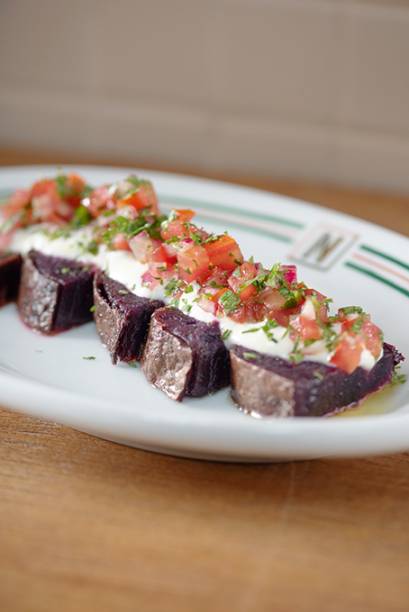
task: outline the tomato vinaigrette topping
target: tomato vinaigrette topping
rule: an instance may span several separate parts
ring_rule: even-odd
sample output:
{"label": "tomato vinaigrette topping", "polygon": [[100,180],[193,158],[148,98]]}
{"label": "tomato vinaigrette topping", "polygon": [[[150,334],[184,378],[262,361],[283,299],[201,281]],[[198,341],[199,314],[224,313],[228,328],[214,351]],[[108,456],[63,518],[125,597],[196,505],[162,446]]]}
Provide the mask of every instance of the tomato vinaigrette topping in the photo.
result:
{"label": "tomato vinaigrette topping", "polygon": [[[276,329],[281,329],[294,346],[288,358],[296,363],[314,352],[314,347],[321,347],[329,353],[329,363],[351,374],[361,363],[364,351],[373,356],[373,363],[382,356],[383,336],[381,331],[361,308],[354,306],[339,309],[335,315],[330,315],[329,305],[332,300],[298,280],[296,266],[277,263],[268,269],[251,258],[245,260],[238,242],[227,233],[213,235],[192,222],[195,214],[193,210],[174,210],[167,216],[160,214],[158,200],[151,182],[131,176],[120,182],[91,189],[77,174],[60,174],[56,178],[38,181],[29,189],[16,191],[1,209],[3,222],[0,226],[0,249],[6,249],[15,231],[36,224],[46,224],[43,230],[50,240],[71,235],[74,231],[86,226],[92,232],[87,249],[96,255],[100,249],[126,251],[145,267],[141,280],[142,286],[153,291],[161,286],[170,304],[189,312],[193,305],[185,299],[194,293],[194,303],[204,312],[219,319],[226,318],[237,324],[246,324],[246,329],[242,333],[262,332],[270,342],[277,343]],[[226,340],[230,332],[227,328],[222,335]]]}

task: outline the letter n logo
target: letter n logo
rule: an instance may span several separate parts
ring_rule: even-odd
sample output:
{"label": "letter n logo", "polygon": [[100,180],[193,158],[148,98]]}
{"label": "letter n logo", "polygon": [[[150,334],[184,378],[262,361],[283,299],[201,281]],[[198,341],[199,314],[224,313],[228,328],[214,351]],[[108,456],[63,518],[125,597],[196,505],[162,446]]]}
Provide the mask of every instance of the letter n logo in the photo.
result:
{"label": "letter n logo", "polygon": [[337,228],[333,226],[321,225],[315,227],[308,231],[296,244],[291,252],[290,257],[306,265],[323,270],[328,270],[353,243],[357,239],[357,235],[341,228]]}

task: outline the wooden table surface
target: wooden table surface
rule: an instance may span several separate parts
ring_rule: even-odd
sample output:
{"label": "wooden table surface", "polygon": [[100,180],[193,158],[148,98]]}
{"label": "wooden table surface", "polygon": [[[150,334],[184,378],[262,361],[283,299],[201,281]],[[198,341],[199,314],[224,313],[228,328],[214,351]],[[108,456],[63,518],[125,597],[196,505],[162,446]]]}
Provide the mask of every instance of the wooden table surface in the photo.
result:
{"label": "wooden table surface", "polygon": [[[409,454],[357,460],[320,461],[267,465],[235,465],[177,459],[119,446],[52,423],[48,423],[0,409],[0,608],[1,612],[109,611],[245,612],[249,611],[404,612],[409,611]],[[409,234],[409,199],[320,186],[245,178],[239,181],[302,197],[367,218]],[[64,162],[70,159],[2,151],[0,164],[39,161]]]}

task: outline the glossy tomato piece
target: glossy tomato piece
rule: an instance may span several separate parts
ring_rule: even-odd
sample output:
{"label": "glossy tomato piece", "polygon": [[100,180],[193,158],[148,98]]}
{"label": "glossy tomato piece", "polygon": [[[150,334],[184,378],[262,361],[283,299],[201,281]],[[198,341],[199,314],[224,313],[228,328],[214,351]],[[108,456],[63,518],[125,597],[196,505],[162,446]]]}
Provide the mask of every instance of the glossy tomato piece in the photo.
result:
{"label": "glossy tomato piece", "polygon": [[241,306],[236,310],[228,315],[232,319],[238,323],[243,323],[260,322],[266,318],[266,310],[264,305],[253,301],[249,301]]}
{"label": "glossy tomato piece", "polygon": [[159,209],[157,196],[152,184],[150,181],[139,181],[139,185],[123,196],[118,198],[117,203],[118,208],[121,208],[125,206],[131,206],[138,211],[145,210],[150,210],[153,214],[158,214]]}
{"label": "glossy tomato piece", "polygon": [[93,190],[89,197],[84,202],[92,216],[95,218],[105,211],[110,210],[114,210],[116,207],[116,205],[110,190],[109,186],[104,185]]}
{"label": "glossy tomato piece", "polygon": [[19,189],[12,194],[5,205],[1,208],[2,215],[5,219],[9,219],[14,218],[14,223],[9,228],[11,231],[20,225],[22,220],[23,214],[30,214],[29,208],[31,200],[30,190]]}
{"label": "glossy tomato piece", "polygon": [[189,227],[186,222],[176,219],[169,222],[164,225],[161,230],[161,236],[163,240],[167,241],[178,240],[182,240],[189,237],[190,231]]}
{"label": "glossy tomato piece", "polygon": [[120,233],[113,238],[112,245],[115,250],[118,250],[131,251],[131,248],[128,240],[124,234]]}
{"label": "glossy tomato piece", "polygon": [[254,263],[244,262],[231,274],[228,280],[229,287],[239,295],[240,299],[244,302],[249,300],[257,294],[257,288],[251,282],[257,275],[257,269]]}
{"label": "glossy tomato piece", "polygon": [[190,222],[195,215],[195,211],[188,209],[175,209],[173,212],[174,218],[182,222]]}
{"label": "glossy tomato piece", "polygon": [[216,240],[209,242],[204,245],[211,265],[226,270],[234,270],[243,262],[243,256],[237,242],[229,235],[226,234],[221,236]]}
{"label": "glossy tomato piece", "polygon": [[201,245],[192,244],[192,245],[177,253],[177,260],[179,268],[179,277],[186,282],[198,281],[199,283],[205,281],[210,275],[209,263],[209,258],[205,249]]}
{"label": "glossy tomato piece", "polygon": [[159,244],[154,247],[151,257],[151,261],[158,262],[168,263],[172,264],[176,263],[177,259],[176,255],[171,255],[165,247],[167,245]]}
{"label": "glossy tomato piece", "polygon": [[360,361],[363,348],[362,342],[356,337],[344,334],[337,346],[333,356],[331,358],[330,362],[335,366],[350,374],[359,366]]}
{"label": "glossy tomato piece", "polygon": [[134,255],[137,260],[141,262],[147,262],[152,260],[152,254],[161,244],[159,241],[152,239],[146,231],[143,231],[131,238],[129,241],[130,248]]}
{"label": "glossy tomato piece", "polygon": [[319,325],[316,320],[303,316],[298,316],[292,322],[292,327],[297,331],[299,336],[302,341],[313,341],[321,339],[322,335],[322,331]]}
{"label": "glossy tomato piece", "polygon": [[377,360],[382,350],[383,344],[383,336],[381,330],[373,323],[368,319],[363,325],[361,330],[361,334],[363,338],[366,347]]}

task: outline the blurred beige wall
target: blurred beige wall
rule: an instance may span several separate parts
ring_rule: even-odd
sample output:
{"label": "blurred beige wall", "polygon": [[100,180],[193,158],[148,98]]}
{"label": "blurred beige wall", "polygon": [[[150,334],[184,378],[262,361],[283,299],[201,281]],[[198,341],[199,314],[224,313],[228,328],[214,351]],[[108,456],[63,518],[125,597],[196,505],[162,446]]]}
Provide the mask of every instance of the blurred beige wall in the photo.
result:
{"label": "blurred beige wall", "polygon": [[409,191],[409,1],[379,0],[72,0],[0,0],[0,146],[73,152],[105,158],[144,161],[274,177],[317,179],[344,184]]}

